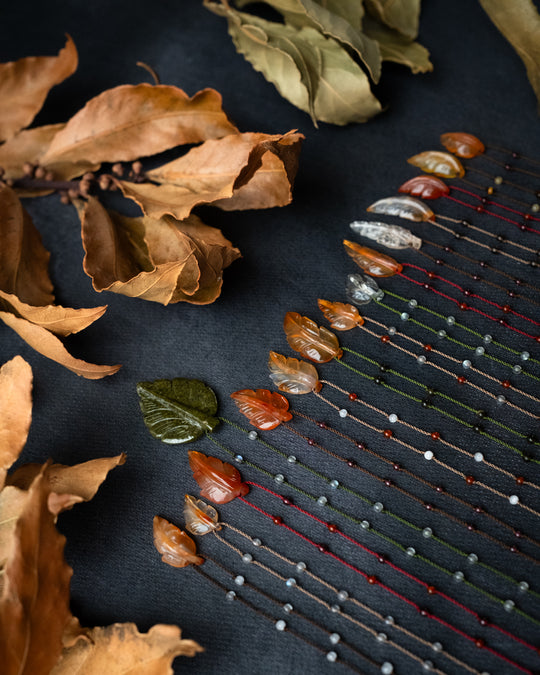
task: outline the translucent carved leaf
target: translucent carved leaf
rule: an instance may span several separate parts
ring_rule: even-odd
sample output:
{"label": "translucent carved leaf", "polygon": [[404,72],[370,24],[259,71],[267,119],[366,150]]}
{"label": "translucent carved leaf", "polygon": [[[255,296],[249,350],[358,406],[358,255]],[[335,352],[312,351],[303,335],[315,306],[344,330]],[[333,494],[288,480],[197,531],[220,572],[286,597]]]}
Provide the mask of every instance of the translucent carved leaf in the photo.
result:
{"label": "translucent carved leaf", "polygon": [[408,180],[399,187],[398,192],[402,193],[406,193],[419,198],[426,199],[436,199],[450,192],[449,187],[440,179],[435,176],[425,175],[420,175]]}
{"label": "translucent carved leaf", "polygon": [[458,159],[448,153],[440,151],[426,151],[409,158],[407,162],[419,168],[427,173],[431,173],[443,177],[452,178],[459,177],[464,177],[465,171],[461,163]]}
{"label": "translucent carved leaf", "polygon": [[346,331],[364,324],[364,319],[360,315],[356,307],[352,305],[339,302],[332,302],[318,298],[318,305],[326,318],[334,329],[342,331]]}
{"label": "translucent carved leaf", "polygon": [[485,145],[475,136],[467,133],[459,132],[452,132],[441,135],[440,139],[443,146],[450,152],[462,158],[472,158],[485,152]]}
{"label": "translucent carved leaf", "polygon": [[222,504],[228,503],[237,497],[245,496],[249,492],[249,488],[242,480],[240,473],[235,467],[216,458],[194,451],[188,451],[189,463],[194,477],[201,489],[201,496],[215,503]]}
{"label": "translucent carved leaf", "polygon": [[288,400],[282,395],[278,393],[263,389],[252,390],[244,389],[231,394],[241,413],[247,417],[252,425],[262,430],[270,430],[275,428],[282,422],[292,420],[292,414],[288,412],[289,404]]}
{"label": "translucent carved leaf", "polygon": [[402,269],[402,265],[389,256],[369,248],[347,240],[344,240],[345,249],[348,254],[362,270],[371,276],[382,277],[388,277],[400,273]]}
{"label": "translucent carved leaf", "polygon": [[399,226],[386,224],[381,222],[363,221],[355,221],[350,224],[351,229],[356,233],[367,238],[371,239],[384,246],[394,249],[399,249],[412,248],[419,249],[422,243],[421,239],[415,236],[408,230]]}
{"label": "translucent carved leaf", "polygon": [[399,196],[380,199],[365,209],[369,212],[395,216],[417,222],[433,220],[435,216],[433,212],[429,207],[419,200],[408,196]]}
{"label": "translucent carved leaf", "polygon": [[341,358],[342,352],[336,335],[324,327],[320,327],[313,321],[295,312],[289,312],[285,315],[284,324],[284,328],[288,343],[292,348],[306,358],[319,363],[328,362],[335,358]]}
{"label": "translucent carved leaf", "polygon": [[192,534],[197,535],[203,535],[222,528],[218,523],[219,516],[216,510],[208,504],[189,495],[185,495],[184,508],[184,517],[186,525],[186,530]]}
{"label": "translucent carved leaf", "polygon": [[219,422],[215,415],[217,411],[217,400],[213,391],[199,380],[180,378],[169,380],[162,379],[151,382],[141,382],[136,385],[145,424],[152,435],[166,443],[173,444],[189,442],[198,438],[205,433],[213,431]]}
{"label": "translucent carved leaf", "polygon": [[349,274],[347,278],[346,292],[349,300],[358,305],[368,304],[372,300],[382,300],[384,293],[379,287],[375,280],[366,275],[356,274]]}
{"label": "translucent carved leaf", "polygon": [[153,531],[154,545],[162,557],[162,561],[173,567],[180,568],[185,567],[191,564],[199,565],[203,563],[204,559],[196,554],[196,544],[186,533],[165,519],[155,515],[153,522]]}
{"label": "translucent carved leaf", "polygon": [[296,394],[303,394],[320,391],[322,385],[318,379],[318,374],[315,368],[312,364],[294,358],[286,357],[270,350],[268,364],[270,372],[270,378],[279,389],[287,393]]}

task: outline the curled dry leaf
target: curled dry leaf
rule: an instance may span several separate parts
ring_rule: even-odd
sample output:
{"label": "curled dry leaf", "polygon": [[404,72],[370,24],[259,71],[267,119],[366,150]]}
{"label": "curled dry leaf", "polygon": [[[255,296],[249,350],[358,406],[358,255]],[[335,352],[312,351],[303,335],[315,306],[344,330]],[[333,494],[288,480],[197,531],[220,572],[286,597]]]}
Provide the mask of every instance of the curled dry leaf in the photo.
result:
{"label": "curled dry leaf", "polygon": [[181,631],[177,626],[161,624],[154,625],[147,633],[140,633],[136,625],[132,623],[126,623],[88,629],[69,647],[65,648],[58,663],[52,670],[50,675],[92,675],[97,674],[120,675],[173,675],[171,664],[174,658],[178,656],[192,657],[204,650],[196,641],[181,638]]}
{"label": "curled dry leaf", "polygon": [[149,217],[129,218],[105,209],[96,198],[92,197],[86,202],[78,202],[77,206],[82,224],[82,239],[86,254],[83,265],[85,271],[92,279],[94,289],[99,292],[106,290],[163,304],[185,301],[195,304],[206,304],[214,301],[220,294],[223,281],[222,271],[241,254],[217,229],[206,226],[194,215],[182,222],[166,216],[159,220]]}
{"label": "curled dry leaf", "polygon": [[219,93],[211,89],[202,90],[190,98],[183,90],[173,86],[142,84],[136,85],[123,85],[106,91],[89,101],[84,108],[77,113],[55,137],[42,159],[43,165],[52,166],[69,163],[73,165],[83,161],[98,165],[102,162],[130,161],[164,151],[182,144],[193,143],[237,133],[236,127],[230,123],[222,109],[222,100]]}
{"label": "curled dry leaf", "polygon": [[421,0],[366,0],[365,5],[366,10],[375,18],[384,24],[400,33],[412,41],[418,34],[419,21]]}
{"label": "curled dry leaf", "polygon": [[201,489],[201,496],[217,504],[225,504],[236,498],[245,496],[249,491],[249,487],[242,480],[241,474],[235,467],[212,456],[207,456],[202,453],[194,451],[188,451],[189,463],[194,477]]}
{"label": "curled dry leaf", "polygon": [[284,356],[270,350],[268,365],[270,372],[270,378],[279,389],[287,393],[296,394],[303,394],[320,391],[322,385],[319,381],[317,372],[314,366],[310,363],[293,358]]}
{"label": "curled dry leaf", "polygon": [[260,389],[254,390],[244,389],[232,393],[231,396],[237,405],[241,413],[246,416],[252,425],[261,430],[270,430],[276,428],[281,423],[292,419],[292,414],[288,411],[289,407],[289,401],[282,395],[268,390]]}
{"label": "curled dry leaf", "polygon": [[32,121],[41,108],[50,89],[71,75],[76,69],[79,62],[75,45],[71,38],[67,36],[66,46],[54,57],[26,57],[13,62],[0,64],[0,141],[6,140],[12,137],[20,130],[28,126]]}
{"label": "curled dry leaf", "polygon": [[203,563],[204,559],[196,554],[196,544],[189,536],[179,528],[162,517],[155,516],[153,520],[153,530],[154,544],[157,550],[162,555],[162,561],[173,567],[182,568],[191,564],[198,565]]}
{"label": "curled dry leaf", "polygon": [[288,312],[285,316],[283,325],[287,340],[292,349],[298,352],[304,357],[316,362],[321,363],[328,362],[335,358],[340,359],[343,354],[336,335],[324,327],[320,327],[313,321],[307,317],[302,316],[296,312]]}
{"label": "curled dry leaf", "polygon": [[[137,184],[124,181],[117,182],[125,197],[135,200],[145,214],[154,218],[170,215],[179,220],[187,218],[196,205],[214,203],[222,208],[227,208],[227,200],[231,199],[230,209],[264,208],[289,204],[292,198],[291,188],[296,172],[302,134],[290,132],[284,135],[271,135],[260,133],[243,133],[205,142],[202,146],[194,148],[180,158],[148,172],[147,177],[159,184],[145,183]],[[271,155],[264,166],[263,161]]]}
{"label": "curled dry leaf", "polygon": [[32,370],[28,363],[19,356],[17,356],[0,367],[0,490],[4,483],[6,472],[17,459],[26,442],[31,421],[32,411]]}

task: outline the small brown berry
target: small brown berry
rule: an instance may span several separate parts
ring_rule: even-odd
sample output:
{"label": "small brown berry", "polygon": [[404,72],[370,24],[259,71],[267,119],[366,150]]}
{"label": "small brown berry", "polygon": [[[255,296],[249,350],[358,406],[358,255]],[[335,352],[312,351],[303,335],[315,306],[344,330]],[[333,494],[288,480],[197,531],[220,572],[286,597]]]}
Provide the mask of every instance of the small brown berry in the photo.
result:
{"label": "small brown berry", "polygon": [[105,175],[101,175],[99,178],[98,183],[101,190],[108,190],[111,184],[111,180],[109,176]]}
{"label": "small brown berry", "polygon": [[132,167],[131,167],[134,174],[137,175],[141,174],[143,170],[143,166],[141,162],[140,161],[137,161],[133,162]]}
{"label": "small brown berry", "polygon": [[112,167],[112,171],[116,176],[120,177],[124,174],[124,169],[121,163],[115,163]]}
{"label": "small brown berry", "polygon": [[37,179],[44,179],[46,171],[45,170],[42,166],[37,166],[34,172],[34,177]]}

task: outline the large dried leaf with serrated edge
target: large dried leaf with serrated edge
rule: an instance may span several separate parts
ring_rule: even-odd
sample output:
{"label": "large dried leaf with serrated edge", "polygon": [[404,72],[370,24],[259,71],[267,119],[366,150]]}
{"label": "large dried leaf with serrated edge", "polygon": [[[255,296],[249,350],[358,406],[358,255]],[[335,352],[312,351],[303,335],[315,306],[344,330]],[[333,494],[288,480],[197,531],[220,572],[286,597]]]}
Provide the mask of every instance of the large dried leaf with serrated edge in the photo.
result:
{"label": "large dried leaf with serrated edge", "polygon": [[181,222],[167,216],[159,220],[148,217],[129,218],[105,209],[96,198],[91,198],[85,203],[80,201],[77,205],[82,224],[82,238],[86,254],[83,265],[85,271],[92,279],[94,289],[100,292],[105,290],[166,304],[181,301],[202,304],[212,302],[219,296],[223,281],[222,270],[241,255],[217,229],[205,225],[194,215]]}
{"label": "large dried leaf with serrated edge", "polygon": [[4,483],[6,472],[17,459],[26,442],[32,416],[32,383],[33,379],[31,367],[22,357],[17,356],[0,367],[0,489]]}
{"label": "large dried leaf with serrated edge", "polygon": [[117,623],[109,626],[86,629],[83,634],[62,652],[60,659],[51,671],[51,675],[173,675],[171,664],[174,658],[178,656],[192,657],[205,650],[195,641],[181,638],[181,631],[177,626],[161,624],[154,625],[147,633],[140,633],[136,625],[132,623],[122,624]]}
{"label": "large dried leaf with serrated edge", "polygon": [[433,70],[433,65],[430,60],[430,55],[428,50],[417,42],[412,41],[397,31],[392,29],[385,25],[374,20],[370,17],[364,18],[364,29],[367,35],[378,42],[383,61],[388,61],[395,62],[409,67],[413,74],[429,72]]}
{"label": "large dried leaf with serrated edge", "polygon": [[3,585],[0,597],[0,659],[3,675],[34,675],[38,673],[49,673],[57,661],[62,651],[62,634],[71,617],[69,606],[69,586],[72,571],[65,562],[63,554],[65,538],[56,531],[55,524],[55,515],[48,510],[50,487],[44,473],[39,473],[26,493],[25,503],[17,520],[2,575]]}
{"label": "large dried leaf with serrated edge", "polygon": [[68,122],[63,130],[56,135],[42,161],[46,166],[69,162],[74,164],[83,160],[94,163],[122,161],[129,161],[158,153],[182,144],[193,143],[237,133],[237,129],[228,120],[221,106],[222,100],[219,93],[211,89],[203,90],[191,97],[175,86],[143,84],[136,85],[124,85],[105,91],[93,99]]}
{"label": "large dried leaf with serrated edge", "polygon": [[73,372],[88,379],[99,379],[115,373],[120,369],[120,365],[109,366],[92,364],[76,358],[69,353],[59,339],[46,329],[9,313],[0,311],[0,319],[11,328],[28,344],[39,353],[56,362]]}
{"label": "large dried leaf with serrated edge", "polygon": [[74,43],[68,35],[66,44],[56,57],[26,57],[13,62],[0,64],[0,140],[6,140],[12,137],[20,130],[28,126],[32,121],[41,108],[50,89],[68,77],[76,70],[78,63],[77,51]]}
{"label": "large dried leaf with serrated edge", "polygon": [[48,272],[48,266],[50,255],[43,245],[39,234],[17,196],[9,187],[3,186],[0,190],[0,240],[2,244],[0,248],[0,290],[15,295],[23,302],[37,306],[50,304],[54,301],[53,288]]}
{"label": "large dried leaf with serrated edge", "polygon": [[335,358],[341,358],[343,353],[341,349],[336,335],[324,327],[320,327],[313,321],[307,317],[303,316],[296,312],[288,312],[285,316],[283,325],[287,340],[292,349],[298,352],[304,357],[316,362],[321,363],[328,362]]}
{"label": "large dried leaf with serrated edge", "polygon": [[33,306],[22,302],[15,295],[6,293],[0,290],[0,306],[19,317],[44,328],[57,335],[64,336],[76,333],[86,328],[103,315],[108,306],[102,306],[91,308],[84,308],[78,309],[68,308],[58,305]]}
{"label": "large dried leaf with serrated edge", "polygon": [[511,3],[504,0],[480,0],[480,4],[495,25],[512,46],[526,67],[528,78],[538,100],[538,109],[540,113],[540,16],[533,0],[515,0]]}
{"label": "large dried leaf with serrated edge", "polygon": [[421,0],[365,0],[365,7],[368,13],[382,23],[397,31],[412,41],[418,34]]}

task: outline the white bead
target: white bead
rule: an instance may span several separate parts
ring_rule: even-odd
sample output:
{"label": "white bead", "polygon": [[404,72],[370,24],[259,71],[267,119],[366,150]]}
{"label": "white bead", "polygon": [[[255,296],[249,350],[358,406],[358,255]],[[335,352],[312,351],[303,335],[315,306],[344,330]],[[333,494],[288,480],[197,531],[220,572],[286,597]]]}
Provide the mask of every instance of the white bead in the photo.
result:
{"label": "white bead", "polygon": [[410,301],[409,299],[408,306],[413,309],[418,306],[418,304],[417,300],[413,299],[411,299]]}
{"label": "white bead", "polygon": [[456,582],[460,582],[464,580],[464,576],[463,572],[459,571],[457,571],[453,574],[453,578]]}
{"label": "white bead", "polygon": [[397,333],[397,329],[394,326],[390,326],[387,331],[388,335],[393,336]]}
{"label": "white bead", "polygon": [[287,625],[285,621],[281,619],[275,623],[275,628],[280,632],[285,630]]}
{"label": "white bead", "polygon": [[515,605],[515,604],[512,600],[508,599],[510,600],[506,600],[503,604],[504,609],[508,612],[510,612],[514,609]]}
{"label": "white bead", "polygon": [[256,431],[252,430],[248,432],[248,438],[251,440],[256,440],[258,437],[258,435]]}
{"label": "white bead", "polygon": [[406,312],[402,312],[400,316],[401,320],[406,321],[409,319],[409,314]]}
{"label": "white bead", "polygon": [[512,369],[515,374],[518,374],[522,372],[522,368],[521,365],[517,364],[515,365],[514,365]]}
{"label": "white bead", "polygon": [[283,611],[287,614],[291,613],[292,612],[294,608],[293,607],[290,603],[286,603],[283,607]]}
{"label": "white bead", "polygon": [[253,558],[251,554],[247,553],[244,553],[242,556],[242,561],[246,563],[248,563],[252,562]]}
{"label": "white bead", "polygon": [[338,644],[341,638],[339,634],[337,633],[332,633],[329,637],[330,642],[335,645],[336,644]]}
{"label": "white bead", "polygon": [[406,554],[410,557],[412,557],[416,554],[416,550],[412,547],[408,547],[406,550]]}
{"label": "white bead", "polygon": [[465,369],[469,369],[472,365],[471,361],[467,359],[465,359],[462,363],[462,367]]}
{"label": "white bead", "polygon": [[446,320],[447,324],[451,326],[455,324],[455,317],[450,315],[451,316],[448,316]]}
{"label": "white bead", "polygon": [[388,416],[389,423],[396,423],[398,420],[398,415],[394,413],[393,413]]}
{"label": "white bead", "polygon": [[262,541],[258,538],[253,538],[252,540],[252,544],[257,547],[259,547],[262,545]]}
{"label": "white bead", "polygon": [[392,675],[392,674],[394,670],[392,663],[388,662],[384,662],[381,666],[381,671],[382,675]]}
{"label": "white bead", "polygon": [[234,582],[236,585],[241,586],[243,585],[245,580],[243,576],[241,575],[239,575],[235,577]]}
{"label": "white bead", "polygon": [[497,399],[497,403],[500,405],[504,404],[506,401],[506,399],[504,395],[498,395],[496,401]]}
{"label": "white bead", "polygon": [[443,648],[443,645],[439,642],[433,642],[431,646],[434,652],[441,652]]}
{"label": "white bead", "polygon": [[531,208],[531,211],[535,212],[535,213],[540,211],[540,204],[536,203],[533,203],[530,208]]}
{"label": "white bead", "polygon": [[381,642],[386,642],[388,638],[386,634],[381,632],[377,634],[376,639],[378,642],[383,643]]}
{"label": "white bead", "polygon": [[524,581],[520,581],[522,582],[519,582],[518,587],[519,591],[523,593],[529,590],[529,586],[528,582]]}
{"label": "white bead", "polygon": [[484,355],[485,353],[485,348],[482,346],[480,346],[475,349],[475,353],[479,356]]}
{"label": "white bead", "polygon": [[501,185],[504,181],[503,182],[503,177],[498,175],[499,176],[495,176],[493,180],[496,185]]}
{"label": "white bead", "polygon": [[227,592],[225,597],[228,602],[232,602],[236,597],[236,593],[232,590]]}
{"label": "white bead", "polygon": [[330,609],[332,613],[339,613],[341,612],[341,608],[339,605],[335,604],[331,606]]}
{"label": "white bead", "polygon": [[423,529],[422,534],[424,538],[429,538],[432,536],[433,532],[431,528],[429,527],[427,527]]}
{"label": "white bead", "polygon": [[243,461],[243,456],[238,454],[236,455],[235,455],[234,459],[236,463],[242,463]]}
{"label": "white bead", "polygon": [[467,556],[468,563],[471,564],[475,564],[477,561],[478,563],[478,556],[474,553],[472,553]]}
{"label": "white bead", "polygon": [[427,460],[432,460],[434,456],[434,453],[430,450],[424,452],[424,458]]}
{"label": "white bead", "polygon": [[517,505],[519,502],[519,498],[518,496],[513,494],[509,497],[509,501],[511,505]]}
{"label": "white bead", "polygon": [[331,651],[326,654],[326,659],[330,662],[335,662],[337,659],[337,654],[335,651]]}
{"label": "white bead", "polygon": [[428,660],[425,660],[423,664],[423,669],[427,671],[431,671],[433,669],[434,665],[432,661]]}
{"label": "white bead", "polygon": [[337,489],[339,486],[339,481],[338,481],[334,479],[329,482],[329,486],[333,489]]}
{"label": "white bead", "polygon": [[307,566],[304,562],[301,561],[296,564],[296,570],[301,573],[302,572],[306,570]]}
{"label": "white bead", "polygon": [[485,334],[483,338],[484,343],[488,344],[492,342],[492,336],[488,334]]}
{"label": "white bead", "polygon": [[287,461],[292,464],[296,463],[297,459],[294,455],[291,455],[287,457]]}
{"label": "white bead", "polygon": [[382,512],[384,507],[382,503],[381,502],[377,502],[373,504],[373,510],[377,512],[378,513]]}
{"label": "white bead", "polygon": [[384,618],[384,623],[389,626],[391,626],[395,624],[395,622],[394,618],[390,615],[389,615]]}
{"label": "white bead", "polygon": [[524,351],[520,354],[520,358],[524,361],[528,360],[530,357],[530,356],[529,352],[525,351]]}
{"label": "white bead", "polygon": [[361,525],[362,529],[366,530],[370,528],[370,524],[369,521],[365,520],[364,519],[361,523]]}
{"label": "white bead", "polygon": [[347,600],[349,596],[347,591],[343,590],[340,590],[337,594],[338,599],[343,602],[343,601]]}
{"label": "white bead", "polygon": [[295,587],[297,583],[295,578],[288,578],[285,583],[287,587],[292,588],[290,587]]}
{"label": "white bead", "polygon": [[425,356],[426,355],[419,355],[416,360],[421,365],[425,364],[427,360]]}
{"label": "white bead", "polygon": [[274,481],[279,484],[283,483],[285,479],[284,475],[282,474],[278,474],[274,476]]}
{"label": "white bead", "polygon": [[348,412],[345,408],[339,410],[339,416],[343,418],[347,417],[348,416]]}
{"label": "white bead", "polygon": [[327,499],[325,496],[321,496],[317,499],[317,503],[322,506],[326,505],[328,500]]}
{"label": "white bead", "polygon": [[476,452],[473,457],[476,462],[482,462],[484,458],[483,454],[480,452]]}
{"label": "white bead", "polygon": [[438,331],[437,334],[439,338],[443,338],[446,337],[447,333],[444,329],[442,329]]}

